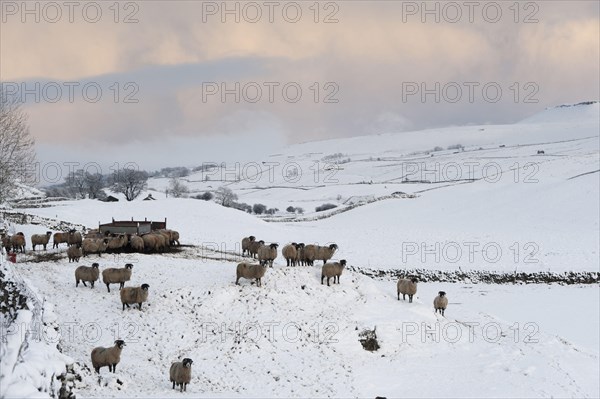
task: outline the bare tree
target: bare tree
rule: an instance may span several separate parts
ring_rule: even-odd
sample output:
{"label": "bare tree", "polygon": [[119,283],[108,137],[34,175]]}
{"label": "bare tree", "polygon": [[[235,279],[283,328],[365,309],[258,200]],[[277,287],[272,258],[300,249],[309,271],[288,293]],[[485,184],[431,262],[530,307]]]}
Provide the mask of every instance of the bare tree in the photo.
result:
{"label": "bare tree", "polygon": [[0,84],[0,203],[11,197],[17,188],[19,182],[25,183],[29,182],[34,172],[33,164],[35,160],[34,139],[30,136],[27,121],[27,114],[23,112],[20,107],[20,103],[14,99],[8,97]]}
{"label": "bare tree", "polygon": [[138,197],[147,186],[147,182],[148,176],[147,172],[135,169],[123,168],[115,171],[112,178],[114,191],[124,194],[127,201],[131,201]]}
{"label": "bare tree", "polygon": [[99,198],[101,199],[106,197],[106,193],[102,190],[104,187],[104,176],[99,173],[95,173],[85,172],[85,186],[88,194],[88,198],[93,199]]}
{"label": "bare tree", "polygon": [[189,191],[188,187],[184,184],[177,178],[176,179],[175,177],[170,179],[168,191],[169,195],[170,193],[174,198],[186,197],[189,192]]}
{"label": "bare tree", "polygon": [[70,197],[77,199],[84,199],[87,193],[86,184],[85,173],[83,169],[79,169],[79,170],[69,173],[65,179],[65,184],[69,193]]}
{"label": "bare tree", "polygon": [[230,189],[226,187],[221,187],[216,190],[215,195],[215,201],[223,206],[227,207],[231,207],[234,201],[238,200],[238,196]]}

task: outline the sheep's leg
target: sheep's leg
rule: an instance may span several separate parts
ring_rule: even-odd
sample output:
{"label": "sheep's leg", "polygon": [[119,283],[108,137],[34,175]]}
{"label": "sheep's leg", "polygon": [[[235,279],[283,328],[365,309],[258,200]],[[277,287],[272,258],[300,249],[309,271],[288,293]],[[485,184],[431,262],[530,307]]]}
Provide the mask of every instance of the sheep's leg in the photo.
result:
{"label": "sheep's leg", "polygon": [[444,315],[444,313],[445,309],[441,309],[441,313],[443,317]]}
{"label": "sheep's leg", "polygon": [[175,385],[176,385],[175,381],[172,381],[173,383],[172,389],[175,389]]}
{"label": "sheep's leg", "polygon": [[329,279],[330,281],[330,277],[328,275],[327,280],[327,286],[330,286]]}
{"label": "sheep's leg", "polygon": [[400,294],[398,291],[397,295],[398,297],[398,302],[400,299]]}
{"label": "sheep's leg", "polygon": [[321,279],[321,283],[323,286],[323,281],[325,277],[326,276],[322,275]]}
{"label": "sheep's leg", "polygon": [[85,287],[87,287],[86,282],[83,280],[81,281]]}
{"label": "sheep's leg", "polygon": [[78,287],[79,281],[80,280],[76,280],[76,287]]}
{"label": "sheep's leg", "polygon": [[141,312],[142,308],[142,304],[140,301],[139,305],[139,309]]}
{"label": "sheep's leg", "polygon": [[109,283],[106,283],[107,288],[109,293],[110,293],[110,288]]}
{"label": "sheep's leg", "polygon": [[403,300],[406,300],[405,296],[406,298],[406,294],[403,293],[402,296],[403,294]]}
{"label": "sheep's leg", "polygon": [[120,282],[119,290],[120,288],[121,290],[124,286],[124,282]]}
{"label": "sheep's leg", "polygon": [[94,368],[97,373],[99,374],[100,372],[100,368],[98,367],[96,367]]}
{"label": "sheep's leg", "polygon": [[409,295],[409,303],[412,303],[413,295]]}
{"label": "sheep's leg", "polygon": [[116,371],[116,365],[118,364],[114,363],[112,366],[112,370],[113,368],[112,372],[115,373]]}
{"label": "sheep's leg", "polygon": [[91,288],[94,288],[94,281],[92,281],[91,284]]}

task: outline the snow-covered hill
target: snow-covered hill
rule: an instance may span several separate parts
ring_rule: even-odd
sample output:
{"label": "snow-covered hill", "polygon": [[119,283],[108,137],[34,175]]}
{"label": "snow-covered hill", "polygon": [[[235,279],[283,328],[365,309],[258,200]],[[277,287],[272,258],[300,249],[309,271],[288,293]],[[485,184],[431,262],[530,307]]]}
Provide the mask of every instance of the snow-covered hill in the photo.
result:
{"label": "snow-covered hill", "polygon": [[[414,303],[396,300],[396,281],[345,271],[338,286],[320,285],[320,266],[288,268],[280,256],[258,287],[244,279],[239,287],[234,284],[242,237],[252,235],[269,242],[338,243],[335,259],[345,259],[354,267],[393,269],[535,271],[599,271],[600,169],[598,103],[549,109],[516,125],[472,126],[314,142],[290,146],[266,159],[194,173],[184,179],[195,194],[227,185],[239,196],[239,202],[260,203],[283,210],[289,206],[304,208],[305,214],[259,217],[205,201],[153,195],[158,200],[106,203],[91,200],[51,202],[52,207],[20,210],[46,219],[34,219],[38,224],[13,224],[12,229],[27,234],[46,232],[50,218],[92,228],[112,219],[167,219],[168,227],[179,230],[184,248],[160,255],[131,254],[94,256],[70,265],[61,247],[52,260],[19,254],[15,270],[51,304],[61,327],[63,352],[74,360],[83,380],[75,385],[80,397],[161,397],[182,395],[170,389],[167,373],[171,361],[191,356],[194,376],[186,394],[195,397],[524,397],[596,397],[599,392],[599,286],[517,285],[510,287],[469,283],[420,283]],[[150,297],[142,312],[135,309],[122,311],[116,288],[109,294],[103,286],[75,288],[73,272],[77,265],[99,261],[102,268],[135,264],[131,285],[150,284]],[[103,369],[100,378],[90,370],[89,353],[95,345],[109,346],[118,337],[128,342],[115,375]],[[433,313],[432,302],[439,289],[447,292],[450,302],[445,318]],[[375,328],[380,349],[369,353],[359,342],[361,331]],[[166,190],[168,179],[151,179],[150,192]],[[314,208],[328,201],[339,206],[331,211],[315,212]]]}

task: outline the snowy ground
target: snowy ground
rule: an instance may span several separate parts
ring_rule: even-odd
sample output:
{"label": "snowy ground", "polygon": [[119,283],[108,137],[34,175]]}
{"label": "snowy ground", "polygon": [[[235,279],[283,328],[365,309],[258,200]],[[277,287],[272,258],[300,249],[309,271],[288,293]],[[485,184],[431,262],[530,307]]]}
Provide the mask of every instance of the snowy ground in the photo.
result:
{"label": "snowy ground", "polygon": [[[240,287],[233,285],[241,238],[251,234],[268,242],[338,243],[335,259],[347,259],[351,266],[385,269],[536,271],[599,271],[599,113],[597,104],[551,109],[516,125],[464,127],[308,143],[287,148],[263,161],[279,163],[278,175],[261,180],[221,181],[213,173],[207,181],[201,172],[186,178],[194,193],[227,185],[246,203],[258,202],[284,209],[289,205],[305,207],[305,215],[288,222],[282,212],[271,221],[201,200],[165,198],[154,190],[156,201],[105,203],[89,200],[56,202],[53,207],[22,209],[26,213],[91,227],[116,219],[167,220],[168,227],[178,230],[185,248],[178,252],[159,255],[127,254],[85,258],[78,265],[66,262],[64,247],[52,254],[59,260],[36,261],[28,241],[28,254],[18,256],[16,269],[52,309],[61,328],[63,353],[74,360],[83,378],[75,390],[79,397],[150,397],[181,396],[170,389],[167,374],[170,363],[185,356],[194,359],[194,377],[186,395],[197,397],[565,397],[597,397],[599,393],[599,286],[420,284],[414,304],[396,300],[395,282],[345,271],[339,286],[321,286],[319,266],[287,268],[279,257],[259,288],[244,279]],[[122,312],[117,289],[110,293],[100,283],[93,289],[74,286],[74,268],[98,260],[102,268],[135,264],[131,285],[150,284],[150,297],[142,312],[132,309]],[[100,379],[90,369],[90,350],[97,345],[108,346],[118,337],[128,342],[115,376],[103,368]],[[333,201],[341,209],[362,201],[366,204],[317,221],[314,206]],[[381,349],[372,353],[364,350],[358,340],[361,330],[375,327]],[[446,291],[451,301],[445,318],[433,314],[432,301],[438,290]],[[303,173],[297,182],[281,172],[284,163],[295,162]],[[46,225],[11,225],[10,232],[45,233]],[[461,142],[466,150],[429,151],[435,146],[447,146]],[[161,191],[167,186],[167,179],[152,179],[149,188]],[[331,154],[351,159],[330,170]],[[449,173],[457,166],[469,180],[453,178]],[[414,198],[388,197],[397,191],[414,194]]]}
{"label": "snowy ground", "polygon": [[[66,261],[19,264],[23,276],[56,304],[55,311],[61,321],[64,353],[85,365],[77,392],[79,396],[144,397],[180,396],[171,390],[166,374],[171,361],[184,357],[194,358],[194,377],[187,395],[209,397],[343,397],[406,396],[415,397],[466,396],[535,397],[562,396],[592,397],[598,394],[598,343],[589,337],[599,337],[597,320],[590,320],[598,311],[598,287],[471,286],[458,284],[422,285],[413,304],[397,300],[394,281],[375,281],[361,274],[344,273],[339,286],[319,285],[320,267],[288,268],[278,265],[268,271],[261,289],[244,280],[239,287],[234,285],[235,263],[197,259],[202,254],[190,249],[175,255],[140,255],[135,265],[131,285],[149,283],[151,296],[142,313],[135,309],[122,311],[117,289],[109,293],[100,283],[93,289],[74,286],[74,266]],[[100,379],[88,369],[90,349],[98,345],[108,346],[118,337],[128,342],[115,376],[103,369]],[[373,354],[362,349],[357,333],[375,325],[381,349]],[[448,292],[450,302],[445,319],[433,313],[431,302],[439,288]],[[102,268],[122,265],[122,260],[105,254],[101,259],[86,259],[86,263],[99,260]],[[587,318],[568,313],[573,307],[586,307]]]}

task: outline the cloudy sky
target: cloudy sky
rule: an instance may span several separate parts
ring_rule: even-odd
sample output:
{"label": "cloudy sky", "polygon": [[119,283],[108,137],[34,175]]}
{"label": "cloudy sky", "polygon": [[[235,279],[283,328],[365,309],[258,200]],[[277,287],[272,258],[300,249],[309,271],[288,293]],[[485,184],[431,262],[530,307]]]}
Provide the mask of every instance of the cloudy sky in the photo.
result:
{"label": "cloudy sky", "polygon": [[1,1],[0,78],[6,91],[23,98],[41,163],[96,161],[105,166],[132,161],[149,170],[163,166],[196,165],[209,161],[257,159],[285,145],[304,141],[456,125],[512,123],[553,105],[599,99],[599,5],[597,1],[400,2],[389,1],[207,2],[196,1],[48,2]]}

